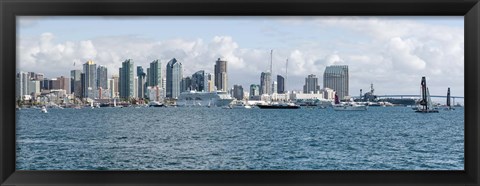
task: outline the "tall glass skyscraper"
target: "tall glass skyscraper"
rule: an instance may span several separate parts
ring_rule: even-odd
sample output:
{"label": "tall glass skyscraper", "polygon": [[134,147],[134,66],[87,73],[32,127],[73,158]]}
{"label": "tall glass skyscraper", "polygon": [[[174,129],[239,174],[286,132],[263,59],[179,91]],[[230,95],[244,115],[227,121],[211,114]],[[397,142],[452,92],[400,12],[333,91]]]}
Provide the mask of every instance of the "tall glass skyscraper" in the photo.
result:
{"label": "tall glass skyscraper", "polygon": [[271,87],[272,83],[271,82],[271,73],[269,72],[263,72],[261,73],[260,90],[260,95],[265,94],[266,94],[270,95],[272,90]]}
{"label": "tall glass skyscraper", "polygon": [[306,77],[308,78],[305,78],[305,84],[303,88],[303,93],[312,93],[310,92],[316,93],[320,90],[320,86],[318,84],[318,79],[315,74],[311,74]]}
{"label": "tall glass skyscraper", "polygon": [[84,64],[83,65],[84,83],[82,87],[83,91],[83,97],[87,98],[91,97],[95,95],[94,92],[97,88],[97,72],[96,65],[91,59]]}
{"label": "tall glass skyscraper", "polygon": [[283,76],[279,75],[277,75],[277,93],[281,94],[285,93],[285,80]]}
{"label": "tall glass skyscraper", "polygon": [[81,85],[81,70],[71,70],[70,83],[71,92],[74,93],[75,96],[78,97],[81,95],[82,88]]}
{"label": "tall glass skyscraper", "polygon": [[205,71],[203,70],[201,70],[196,72],[192,75],[191,84],[192,90],[201,91],[205,91],[205,82],[204,84],[205,78]]}
{"label": "tall glass skyscraper", "polygon": [[137,66],[137,91],[138,89],[137,96],[138,98],[142,98],[146,97],[146,75],[143,70],[144,69],[140,66]]}
{"label": "tall glass skyscraper", "polygon": [[346,65],[334,65],[332,66],[327,66],[325,70],[323,78],[324,88],[330,88],[334,90],[337,94],[340,99],[344,99],[345,97],[349,95],[349,79],[348,66]]}
{"label": "tall glass skyscraper", "polygon": [[169,61],[166,67],[166,97],[176,99],[180,95],[181,89],[181,83],[183,75],[183,71],[182,64],[179,62],[174,58],[173,59]]}
{"label": "tall glass skyscraper", "polygon": [[120,97],[126,99],[133,98],[135,94],[135,87],[134,80],[135,82],[134,69],[134,63],[132,59],[126,59],[122,64],[122,66],[119,71],[120,75]]}
{"label": "tall glass skyscraper", "polygon": [[162,76],[161,63],[158,59],[153,61],[152,61],[149,68],[147,68],[147,85],[151,87],[153,87],[157,86],[160,88],[162,88]]}
{"label": "tall glass skyscraper", "polygon": [[108,81],[107,70],[106,66],[99,65],[97,69],[97,84],[98,88],[102,88],[104,90],[108,88]]}
{"label": "tall glass skyscraper", "polygon": [[218,91],[228,91],[227,84],[228,80],[227,71],[227,61],[223,60],[222,61],[219,57],[214,67],[214,71],[215,85]]}

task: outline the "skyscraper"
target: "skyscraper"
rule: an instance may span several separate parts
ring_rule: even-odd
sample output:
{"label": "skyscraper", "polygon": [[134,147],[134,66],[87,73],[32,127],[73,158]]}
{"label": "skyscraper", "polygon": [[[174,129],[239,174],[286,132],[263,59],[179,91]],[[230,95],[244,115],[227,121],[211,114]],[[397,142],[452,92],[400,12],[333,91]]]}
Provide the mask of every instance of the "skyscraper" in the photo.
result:
{"label": "skyscraper", "polygon": [[132,59],[127,59],[122,63],[122,67],[120,69],[120,97],[126,99],[133,98],[135,95],[135,87],[134,83],[135,79],[134,74],[134,63]]}
{"label": "skyscraper", "polygon": [[192,90],[201,91],[205,91],[205,82],[204,84],[205,78],[205,71],[203,70],[199,70],[201,71],[198,71],[192,75],[192,80],[191,84]]}
{"label": "skyscraper", "polygon": [[332,66],[327,66],[324,73],[323,78],[324,88],[330,88],[337,92],[337,94],[340,99],[344,99],[345,97],[349,95],[349,79],[348,66],[346,65],[334,65]]}
{"label": "skyscraper", "polygon": [[277,81],[273,81],[271,88],[272,86],[272,92],[271,93],[273,94],[278,92],[277,87],[278,85]]}
{"label": "skyscraper", "polygon": [[234,85],[233,90],[233,97],[238,100],[243,100],[244,95],[243,88],[241,85]]}
{"label": "skyscraper", "polygon": [[223,60],[222,61],[219,57],[214,67],[214,71],[215,85],[218,91],[226,91],[228,90],[227,85],[228,80],[227,73],[227,61]]}
{"label": "skyscraper", "polygon": [[204,80],[204,88],[206,92],[211,92],[215,91],[215,87],[214,83],[215,79],[213,74],[211,73],[205,73]]}
{"label": "skyscraper", "polygon": [[252,84],[250,86],[250,96],[259,96],[260,94],[260,85]]}
{"label": "skyscraper", "polygon": [[70,91],[77,97],[79,97],[81,94],[82,89],[81,84],[81,70],[71,70],[70,83],[70,87],[71,87]]}
{"label": "skyscraper", "polygon": [[303,93],[312,93],[310,92],[316,93],[320,90],[320,86],[318,84],[318,79],[315,74],[311,74],[306,77],[308,78],[305,78],[305,84],[303,88]]}
{"label": "skyscraper", "polygon": [[119,88],[120,87],[119,83],[120,85],[119,80],[119,76],[117,75],[112,75],[113,83],[113,94],[111,95],[113,99],[114,98],[119,97]]}
{"label": "skyscraper", "polygon": [[192,79],[189,77],[184,77],[186,78],[182,78],[181,85],[181,92],[186,92],[192,90]]}
{"label": "skyscraper", "polygon": [[108,85],[107,83],[108,83],[107,69],[106,66],[99,65],[97,69],[97,88],[107,89]]}
{"label": "skyscraper", "polygon": [[[174,58],[173,59],[169,61],[166,67],[166,85],[167,83],[166,90],[166,97],[176,99],[180,95],[181,87],[181,83],[183,75],[183,71],[182,64],[179,62]],[[152,71],[152,69],[149,70]]]}
{"label": "skyscraper", "polygon": [[96,65],[92,60],[88,60],[83,66],[83,72],[85,75],[84,86],[82,86],[83,92],[84,97],[88,97],[87,98],[93,94],[88,94],[91,93],[91,91],[96,89],[97,87],[97,78]]}
{"label": "skyscraper", "polygon": [[285,80],[283,76],[279,75],[277,75],[277,93],[282,94],[286,92],[285,89]]}
{"label": "skyscraper", "polygon": [[70,83],[70,79],[68,78],[66,78],[63,76],[59,77],[57,77],[56,80],[53,81],[52,89],[59,89],[66,90],[66,93],[69,94],[70,94],[70,87],[71,89]]}
{"label": "skyscraper", "polygon": [[145,98],[146,90],[146,74],[144,72],[142,67],[141,66],[137,66],[137,79],[138,77],[137,84],[137,97],[140,98]]}
{"label": "skyscraper", "polygon": [[269,72],[263,72],[261,73],[260,90],[260,95],[265,94],[271,95],[271,73]]}
{"label": "skyscraper", "polygon": [[161,63],[159,60],[155,60],[150,63],[150,67],[148,68],[147,69],[147,82],[148,86],[153,87],[158,86],[160,89],[162,86],[162,74]]}

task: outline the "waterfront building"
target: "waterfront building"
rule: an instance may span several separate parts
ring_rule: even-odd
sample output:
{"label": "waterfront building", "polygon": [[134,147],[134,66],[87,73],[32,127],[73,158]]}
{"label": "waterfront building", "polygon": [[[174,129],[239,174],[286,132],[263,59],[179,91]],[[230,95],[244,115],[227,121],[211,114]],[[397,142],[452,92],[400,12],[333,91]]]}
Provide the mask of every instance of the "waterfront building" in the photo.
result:
{"label": "waterfront building", "polygon": [[108,79],[108,88],[110,96],[110,98],[114,98],[116,97],[116,93],[115,84],[116,84],[114,79],[112,78],[113,79]]}
{"label": "waterfront building", "polygon": [[306,77],[308,78],[305,78],[305,84],[303,88],[303,93],[307,94],[308,93],[316,93],[320,90],[320,86],[318,84],[318,79],[315,74],[311,74]]}
{"label": "waterfront building", "polygon": [[52,89],[58,89],[65,90],[67,94],[69,94],[71,93],[70,88],[71,88],[70,83],[70,78],[66,78],[63,76],[59,77],[58,77],[54,80],[52,80]]}
{"label": "waterfront building", "polygon": [[279,75],[277,75],[277,93],[281,94],[286,92],[285,87],[285,78],[283,76]]}
{"label": "waterfront building", "polygon": [[32,79],[35,80],[40,81],[44,79],[44,74],[40,73],[36,73],[34,78]]}
{"label": "waterfront building", "polygon": [[161,63],[158,59],[153,61],[152,61],[149,68],[147,68],[147,86],[153,87],[157,86],[161,87],[166,86],[163,84],[162,77],[162,72]]}
{"label": "waterfront building", "polygon": [[252,84],[250,86],[250,96],[259,96],[260,94],[260,85]]}
{"label": "waterfront building", "polygon": [[[44,78],[41,82],[41,89],[44,90],[48,90],[52,89],[52,80],[48,79],[49,78]],[[80,90],[83,91],[83,90],[84,89]]]}
{"label": "waterfront building", "polygon": [[329,100],[334,100],[335,98],[335,91],[332,89],[328,88],[324,88],[319,91],[323,94],[323,98]]}
{"label": "waterfront building", "polygon": [[166,97],[171,98],[177,99],[180,94],[181,90],[181,83],[183,75],[183,71],[182,64],[179,62],[174,58],[168,62],[166,68]]}
{"label": "waterfront building", "polygon": [[165,97],[163,88],[157,87],[159,86],[152,87],[148,86],[150,87],[147,87],[147,96],[150,101],[164,102],[163,101],[163,97]]}
{"label": "waterfront building", "polygon": [[122,63],[122,67],[119,70],[120,78],[120,91],[119,89],[120,94],[120,98],[127,99],[133,98],[135,94],[136,90],[134,87],[135,82],[134,69],[134,61],[131,59],[127,59]]}
{"label": "waterfront building", "polygon": [[277,88],[278,84],[277,81],[273,81],[272,86],[272,92],[270,93],[275,94],[277,94],[278,91],[277,90],[278,86]]}
{"label": "waterfront building", "polygon": [[16,96],[17,100],[23,99],[23,95],[27,95],[26,94],[28,87],[27,85],[28,81],[24,81],[27,77],[28,79],[28,73],[20,72],[16,74]]}
{"label": "waterfront building", "polygon": [[201,92],[205,91],[205,71],[203,70],[201,70],[196,72],[192,75],[191,84],[191,90],[195,90]]}
{"label": "waterfront building", "polygon": [[[147,78],[147,74],[146,74],[141,66],[137,66],[137,97],[140,98],[145,98],[146,96],[146,92],[147,82],[146,84]],[[150,68],[147,68],[147,72],[149,69]]]}
{"label": "waterfront building", "polygon": [[223,60],[220,59],[222,58],[218,58],[214,67],[214,71],[215,85],[218,91],[228,91],[227,84],[228,80],[227,71],[227,61]]}
{"label": "waterfront building", "polygon": [[40,88],[40,81],[36,80],[31,80],[29,81],[28,82],[28,95],[34,95],[33,98],[37,97],[35,96],[38,95],[39,95],[41,91]]}
{"label": "waterfront building", "polygon": [[138,83],[138,78],[139,80],[138,76],[135,76],[134,79],[134,83],[133,81],[134,85],[133,98],[138,98],[140,97],[138,93],[139,86]]}
{"label": "waterfront building", "polygon": [[96,64],[91,59],[84,64],[83,65],[84,83],[82,87],[83,91],[82,91],[84,96],[87,98],[90,98],[88,97],[92,95],[88,92],[97,88],[97,79]]}
{"label": "waterfront building", "polygon": [[215,81],[214,74],[210,73],[205,73],[204,78],[204,88],[206,92],[211,92],[215,91]]}
{"label": "waterfront building", "polygon": [[324,83],[324,88],[330,88],[334,90],[337,94],[340,99],[344,99],[345,97],[349,95],[349,79],[348,66],[346,65],[335,65],[331,66],[327,66],[325,70],[323,79]]}
{"label": "waterfront building", "polygon": [[81,84],[82,90],[80,95],[79,93],[79,97],[81,98],[85,98],[86,96],[84,90],[83,86],[84,88],[86,84],[85,79],[85,73],[81,73]]}
{"label": "waterfront building", "polygon": [[108,83],[107,69],[106,66],[99,65],[97,69],[97,88],[107,89],[108,85],[107,83]]}
{"label": "waterfront building", "polygon": [[192,87],[192,79],[189,77],[184,77],[186,78],[182,78],[181,85],[181,92],[187,92],[193,90]]}
{"label": "waterfront building", "polygon": [[70,77],[70,92],[74,94],[78,97],[79,95],[80,97],[82,89],[81,85],[81,70],[71,70]]}
{"label": "waterfront building", "polygon": [[243,88],[241,85],[234,85],[233,90],[233,97],[238,100],[242,100],[244,99],[244,95]]}
{"label": "waterfront building", "polygon": [[119,97],[119,86],[120,88],[119,76],[115,74],[116,75],[112,75],[113,83],[113,90],[111,90],[115,93],[111,95],[113,96],[112,97],[116,98]]}
{"label": "waterfront building", "polygon": [[261,73],[260,88],[260,95],[266,94],[269,95],[271,94],[271,90],[272,90],[270,86],[271,86],[271,73],[269,72],[263,72]]}

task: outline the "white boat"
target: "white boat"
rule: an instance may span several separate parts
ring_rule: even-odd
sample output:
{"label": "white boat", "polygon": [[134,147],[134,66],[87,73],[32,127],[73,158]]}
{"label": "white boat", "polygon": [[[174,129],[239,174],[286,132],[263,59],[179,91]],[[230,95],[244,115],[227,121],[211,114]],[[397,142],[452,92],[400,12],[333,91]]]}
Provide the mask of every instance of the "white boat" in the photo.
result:
{"label": "white boat", "polygon": [[233,109],[249,109],[253,108],[251,106],[246,104],[242,102],[238,102],[234,104],[232,104],[229,106]]}
{"label": "white boat", "polygon": [[91,109],[94,109],[93,102],[94,101],[90,102],[91,104],[90,105]]}
{"label": "white boat", "polygon": [[41,109],[41,112],[44,113],[48,113],[46,107],[44,105]]}
{"label": "white boat", "polygon": [[166,106],[162,103],[156,101],[153,101],[149,102],[148,106],[151,107],[164,107]]}
{"label": "white boat", "polygon": [[415,112],[420,113],[437,113],[439,112],[437,108],[435,108],[431,100],[428,87],[426,85],[426,78],[424,77],[422,77],[421,85],[422,97]]}
{"label": "white boat", "polygon": [[189,92],[182,92],[179,96],[176,104],[177,106],[196,107],[213,107],[211,106],[221,107],[228,106],[234,99],[226,92],[221,91],[211,92],[201,92],[191,91]]}
{"label": "white boat", "polygon": [[350,102],[345,102],[341,103],[337,95],[335,95],[335,104],[333,104],[333,109],[336,111],[366,111],[368,107],[365,105],[357,104],[357,103],[352,101]]}

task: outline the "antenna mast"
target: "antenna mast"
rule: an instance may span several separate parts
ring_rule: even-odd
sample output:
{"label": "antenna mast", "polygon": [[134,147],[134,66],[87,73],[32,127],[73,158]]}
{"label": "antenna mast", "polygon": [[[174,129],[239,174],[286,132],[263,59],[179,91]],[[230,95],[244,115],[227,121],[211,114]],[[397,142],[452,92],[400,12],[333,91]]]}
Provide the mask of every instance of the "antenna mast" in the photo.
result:
{"label": "antenna mast", "polygon": [[286,60],[286,72],[284,86],[284,92],[287,92],[287,88],[286,88],[288,76],[288,57]]}

